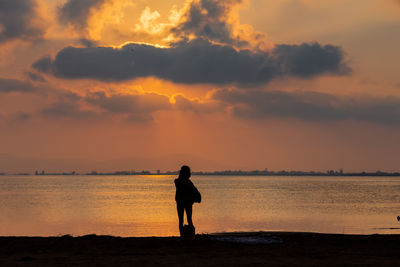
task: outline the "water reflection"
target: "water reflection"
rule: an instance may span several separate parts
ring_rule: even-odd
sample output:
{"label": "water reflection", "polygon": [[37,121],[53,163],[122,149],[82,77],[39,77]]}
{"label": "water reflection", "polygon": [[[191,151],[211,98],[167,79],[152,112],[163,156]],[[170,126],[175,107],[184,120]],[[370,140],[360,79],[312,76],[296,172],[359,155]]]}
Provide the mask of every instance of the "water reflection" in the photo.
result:
{"label": "water reflection", "polygon": [[[198,232],[275,230],[284,231],[309,231],[333,233],[400,233],[399,226],[396,218],[400,213],[400,179],[379,177],[224,177],[203,176],[192,178],[204,197],[201,205],[195,205],[194,218]],[[65,234],[80,235],[93,233],[126,236],[163,236],[178,235],[176,227],[177,222],[174,198],[173,176],[1,176],[0,181],[0,235],[56,235]]]}

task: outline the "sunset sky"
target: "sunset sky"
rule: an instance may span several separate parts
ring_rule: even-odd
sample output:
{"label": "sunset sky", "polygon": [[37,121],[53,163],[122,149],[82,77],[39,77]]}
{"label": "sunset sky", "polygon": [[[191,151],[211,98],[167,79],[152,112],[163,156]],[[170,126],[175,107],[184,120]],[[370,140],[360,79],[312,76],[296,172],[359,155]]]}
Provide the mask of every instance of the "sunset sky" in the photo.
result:
{"label": "sunset sky", "polygon": [[348,171],[400,171],[400,0],[397,0],[115,0],[0,0],[0,172],[33,172],[37,170],[56,171],[175,170],[187,163],[194,170],[254,169],[285,170],[316,170],[341,169]]}

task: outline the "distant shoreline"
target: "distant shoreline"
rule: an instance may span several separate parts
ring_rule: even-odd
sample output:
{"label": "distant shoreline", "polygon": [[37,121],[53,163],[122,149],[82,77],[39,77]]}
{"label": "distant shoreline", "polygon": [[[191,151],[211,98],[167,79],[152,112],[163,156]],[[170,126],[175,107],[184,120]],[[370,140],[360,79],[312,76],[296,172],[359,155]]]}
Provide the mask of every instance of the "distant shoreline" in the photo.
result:
{"label": "distant shoreline", "polygon": [[[276,171],[278,172],[271,171],[267,172],[263,171],[215,171],[211,172],[193,172],[192,175],[197,176],[312,176],[335,177],[400,177],[400,172],[383,172],[379,171],[375,172],[353,172],[349,173],[328,171],[329,172],[313,172],[291,171]],[[138,172],[130,171],[119,171],[115,172],[92,172],[88,173],[66,172],[52,172],[34,173],[36,174],[28,173],[0,173],[0,176],[11,175],[30,176],[28,175],[39,176],[49,176],[53,175],[60,176],[73,176],[77,175],[96,176],[108,176],[112,175],[127,176],[149,175],[153,176],[158,175],[178,175],[178,172],[158,172],[142,171]]]}

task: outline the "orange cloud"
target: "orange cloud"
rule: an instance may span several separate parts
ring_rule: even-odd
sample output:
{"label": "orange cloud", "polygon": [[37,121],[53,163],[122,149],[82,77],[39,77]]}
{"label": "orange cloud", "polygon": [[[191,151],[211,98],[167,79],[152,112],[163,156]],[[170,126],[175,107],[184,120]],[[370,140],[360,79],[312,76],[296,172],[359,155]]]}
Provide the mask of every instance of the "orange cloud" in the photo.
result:
{"label": "orange cloud", "polygon": [[136,23],[132,24],[132,18],[128,12],[132,12],[136,6],[132,1],[114,0],[93,0],[89,1],[69,0],[59,8],[58,15],[60,22],[69,25],[87,39],[95,40],[110,44],[118,40],[156,43],[162,45],[166,45],[183,39],[204,38],[216,43],[233,45],[242,48],[266,49],[269,45],[265,34],[256,31],[251,25],[241,24],[239,20],[239,10],[245,6],[246,1],[242,0],[190,0],[180,9],[175,6],[171,7],[168,18],[162,18],[159,11],[148,6],[142,10]]}
{"label": "orange cloud", "polygon": [[85,1],[79,0],[69,0],[58,8],[58,18],[60,22],[73,28],[80,33],[86,38],[93,40],[100,40],[102,37],[102,32],[106,26],[107,27],[114,25],[122,25],[125,13],[124,10],[134,6],[133,1],[113,0],[89,0]]}

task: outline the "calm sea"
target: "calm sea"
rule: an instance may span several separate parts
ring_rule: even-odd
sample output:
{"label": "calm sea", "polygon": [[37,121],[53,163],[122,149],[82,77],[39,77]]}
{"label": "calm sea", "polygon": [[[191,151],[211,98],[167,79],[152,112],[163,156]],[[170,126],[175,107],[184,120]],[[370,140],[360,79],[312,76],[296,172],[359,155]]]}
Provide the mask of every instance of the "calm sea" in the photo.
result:
{"label": "calm sea", "polygon": [[[387,233],[400,234],[400,223],[396,219],[400,212],[400,178],[390,177],[265,177],[240,176],[199,176],[191,178],[202,194],[203,202],[194,206],[194,222],[198,233],[241,231],[310,231],[314,232],[356,234]],[[93,234],[127,236],[165,236],[178,235],[176,210],[175,206],[173,177],[169,176],[0,176],[0,236],[49,236],[69,234],[74,235]]]}

